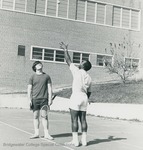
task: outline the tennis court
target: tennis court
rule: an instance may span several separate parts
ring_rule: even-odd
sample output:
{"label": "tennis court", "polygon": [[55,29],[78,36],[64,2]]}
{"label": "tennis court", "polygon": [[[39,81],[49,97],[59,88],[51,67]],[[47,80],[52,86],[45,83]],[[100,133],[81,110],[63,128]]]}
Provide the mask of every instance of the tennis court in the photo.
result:
{"label": "tennis court", "polygon": [[[93,116],[87,116],[88,126],[88,146],[84,147],[83,146],[75,147],[70,145],[66,145],[63,143],[70,141],[71,139],[70,115],[69,113],[56,112],[52,111],[49,113],[50,127],[50,133],[55,139],[52,141],[42,138],[43,134],[42,125],[41,123],[40,134],[41,138],[33,139],[29,139],[30,135],[34,133],[33,127],[33,123],[32,119],[33,115],[32,112],[27,109],[0,108],[0,136],[1,134],[0,143],[0,149],[3,150],[31,150],[35,149],[39,150],[44,149],[57,150],[55,149],[62,150],[70,150],[77,149],[88,150],[116,150],[139,150],[143,149],[143,145],[142,141],[143,137],[143,123],[111,119],[100,118]],[[79,139],[81,135],[79,132]]]}

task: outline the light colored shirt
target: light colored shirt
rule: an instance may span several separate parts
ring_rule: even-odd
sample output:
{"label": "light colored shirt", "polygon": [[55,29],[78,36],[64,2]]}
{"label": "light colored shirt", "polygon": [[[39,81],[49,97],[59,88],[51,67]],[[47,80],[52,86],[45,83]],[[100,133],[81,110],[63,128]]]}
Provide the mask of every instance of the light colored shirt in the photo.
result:
{"label": "light colored shirt", "polygon": [[72,90],[73,95],[75,93],[84,93],[88,94],[86,93],[91,92],[91,78],[87,72],[85,70],[81,69],[80,69],[77,67],[72,63],[70,65],[70,69],[72,73],[73,77]]}

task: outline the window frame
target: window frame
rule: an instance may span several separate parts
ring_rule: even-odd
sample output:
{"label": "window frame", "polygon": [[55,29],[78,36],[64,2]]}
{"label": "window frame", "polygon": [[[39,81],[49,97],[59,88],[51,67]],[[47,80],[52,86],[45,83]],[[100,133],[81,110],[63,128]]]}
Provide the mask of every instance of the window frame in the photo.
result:
{"label": "window frame", "polygon": [[[45,8],[43,8],[44,10],[42,11],[46,13],[40,14],[32,12],[28,12],[27,9],[28,4],[27,0],[25,0],[25,10],[15,10],[15,0],[12,1],[13,6],[10,10],[10,8],[3,8],[3,0],[1,0],[0,9],[8,10],[9,11],[15,11],[17,12],[30,14],[35,15],[45,16],[49,17],[62,19],[74,21],[87,23],[100,25],[105,26],[116,28],[127,29],[127,30],[140,31],[141,27],[141,9],[131,7],[121,6],[123,5],[114,4],[106,2],[97,1],[91,0],[86,0],[84,1],[85,5],[85,7],[83,11],[84,15],[84,19],[82,20],[77,20],[76,18],[72,19],[69,18],[70,1],[68,0],[67,1],[67,8],[65,9],[67,13],[66,16],[67,17],[58,17],[58,10],[59,0],[56,0],[57,3],[56,4],[55,15],[49,15],[47,14],[47,10],[48,0],[45,0]],[[129,24],[130,22],[129,28],[127,27],[123,27],[121,22],[120,26],[113,26],[113,24],[114,23],[110,24],[106,23],[107,18],[107,11],[106,6],[119,7],[122,9],[129,9],[130,11],[130,19]],[[95,10],[95,20],[94,22],[90,21],[86,21],[87,7],[87,3],[89,2],[96,3],[94,4]],[[97,23],[97,6],[98,4],[102,4],[105,5],[104,19],[104,23]],[[137,13],[138,19],[137,25],[135,28],[133,25],[133,28],[131,23],[132,16],[131,18],[132,11],[136,11]],[[121,16],[120,19],[120,23],[122,19],[122,17]],[[112,21],[113,22],[113,16],[112,18],[111,17]],[[113,14],[113,9],[112,12]]]}
{"label": "window frame", "polygon": [[[66,64],[65,58],[64,61],[56,61],[56,51],[64,51],[61,49],[57,48],[45,47],[32,45],[31,48],[30,56],[30,60],[38,61],[37,60],[44,62],[59,63]],[[37,48],[42,49],[42,55],[41,53],[42,57],[41,59],[37,59],[33,58],[33,48]],[[91,56],[90,52],[85,52],[72,50],[68,50],[70,54],[71,52],[72,54],[72,56],[71,57],[73,62],[73,57],[72,59],[73,53],[80,53],[80,63],[73,63],[79,65],[82,61],[82,54],[89,54],[89,59],[88,59],[90,62],[90,54]],[[45,50],[53,50],[54,52],[53,60],[45,60],[44,57],[45,55],[44,54]]]}
{"label": "window frame", "polygon": [[100,56],[107,57],[105,56],[110,57],[111,57],[111,64],[115,63],[113,61],[113,57],[115,56],[107,54],[97,53],[96,56],[96,67],[106,67],[105,61],[103,59],[103,63],[102,61],[103,65],[98,65],[97,60],[98,60],[97,58],[98,54]]}
{"label": "window frame", "polygon": [[124,61],[126,65],[126,59],[131,59],[131,63],[129,68],[128,66],[129,69],[133,69],[133,60],[138,60],[138,66],[136,68],[137,70],[140,66],[141,59],[140,58],[130,57],[124,57]]}
{"label": "window frame", "polygon": [[[88,57],[88,60],[90,60],[90,56],[91,54],[88,52],[81,52],[73,51],[72,63],[73,62],[75,64],[80,64],[83,60],[84,62],[83,57],[83,55],[86,54],[90,55]],[[74,62],[74,53],[79,53],[80,54],[79,57],[79,63]]]}

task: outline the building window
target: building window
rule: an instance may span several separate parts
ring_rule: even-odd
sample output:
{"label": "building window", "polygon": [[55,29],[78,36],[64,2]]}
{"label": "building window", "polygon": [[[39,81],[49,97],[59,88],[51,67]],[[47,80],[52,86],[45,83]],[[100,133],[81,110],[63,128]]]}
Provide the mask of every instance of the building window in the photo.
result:
{"label": "building window", "polygon": [[[47,48],[33,47],[32,46],[31,53],[31,59],[36,60],[38,60],[50,62],[56,62],[65,63],[64,51],[60,49]],[[84,53],[71,51],[69,50],[70,53],[73,57],[73,63],[77,63],[78,64],[85,60],[89,60],[90,54],[88,53]]]}
{"label": "building window", "polygon": [[78,0],[76,14],[77,12],[76,17],[76,19],[79,20],[84,21],[85,17],[85,0]]}
{"label": "building window", "polygon": [[80,53],[76,52],[74,52],[73,55],[73,63],[80,63],[80,55],[81,57]]}
{"label": "building window", "polygon": [[47,9],[47,15],[52,16],[56,16],[57,4],[57,0],[48,0]]}
{"label": "building window", "polygon": [[45,49],[44,54],[44,60],[50,61],[54,61],[54,50],[49,49]]}
{"label": "building window", "polygon": [[125,58],[125,63],[127,68],[131,68],[136,69],[139,67],[139,61],[141,60],[134,58]]}
{"label": "building window", "polygon": [[88,1],[87,3],[87,7],[86,20],[88,22],[93,22],[94,24],[95,20],[95,3],[93,2]]}
{"label": "building window", "polygon": [[20,11],[39,14],[40,15],[56,17],[61,17],[67,19],[77,20],[80,21],[89,22],[95,24],[105,25],[117,27],[126,29],[139,30],[140,28],[141,16],[140,18],[141,11],[142,10],[138,9],[111,4],[104,2],[98,2],[91,0],[2,0],[1,3],[1,8],[3,9],[7,9],[15,11]]}
{"label": "building window", "polygon": [[58,17],[59,17],[67,18],[68,17],[67,14],[68,9],[67,11],[68,5],[68,0],[60,0],[58,4]]}
{"label": "building window", "polygon": [[25,11],[25,0],[15,0],[15,10],[21,11]]}
{"label": "building window", "polygon": [[12,11],[13,7],[13,0],[3,0],[2,3],[2,8],[11,9]]}
{"label": "building window", "polygon": [[65,61],[64,58],[64,51],[62,50],[58,50],[47,48],[32,47],[32,56],[31,58],[33,59],[47,61],[59,62],[63,62]]}
{"label": "building window", "polygon": [[90,54],[86,53],[73,52],[73,63],[78,63],[78,64],[82,62],[82,61],[89,60],[89,58]]}
{"label": "building window", "polygon": [[56,50],[56,56],[55,61],[62,62],[64,62],[64,51],[58,50]]}
{"label": "building window", "polygon": [[138,30],[139,28],[139,19],[140,11],[138,10],[133,10],[131,9],[118,7],[114,6],[113,9],[113,26],[116,26],[124,28],[133,29]]}
{"label": "building window", "polygon": [[104,24],[105,16],[105,4],[98,4],[97,2],[97,10],[96,19],[96,23]]}
{"label": "building window", "polygon": [[119,7],[113,7],[113,26],[120,26],[120,22],[121,8]]}
{"label": "building window", "polygon": [[130,10],[128,9],[123,8],[122,11],[122,27],[129,28],[130,26]]}
{"label": "building window", "polygon": [[43,49],[41,48],[39,48],[33,47],[32,52],[32,59],[35,59],[42,60]]}
{"label": "building window", "polygon": [[131,12],[131,28],[134,29],[138,29],[139,27],[139,11],[133,10]]}
{"label": "building window", "polygon": [[97,58],[96,61],[97,59],[96,65],[99,66],[107,66],[108,64],[112,64],[112,56],[105,55],[101,55],[97,54]]}
{"label": "building window", "polygon": [[25,46],[22,45],[18,45],[18,56],[25,56]]}

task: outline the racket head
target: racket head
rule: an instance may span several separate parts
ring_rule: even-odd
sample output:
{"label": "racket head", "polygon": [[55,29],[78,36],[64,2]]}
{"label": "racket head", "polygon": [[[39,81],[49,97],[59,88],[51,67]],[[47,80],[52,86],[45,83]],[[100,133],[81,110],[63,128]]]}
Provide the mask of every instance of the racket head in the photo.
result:
{"label": "racket head", "polygon": [[48,113],[50,110],[50,106],[46,105],[43,105],[40,110],[40,116],[43,118],[47,118],[48,114]]}

